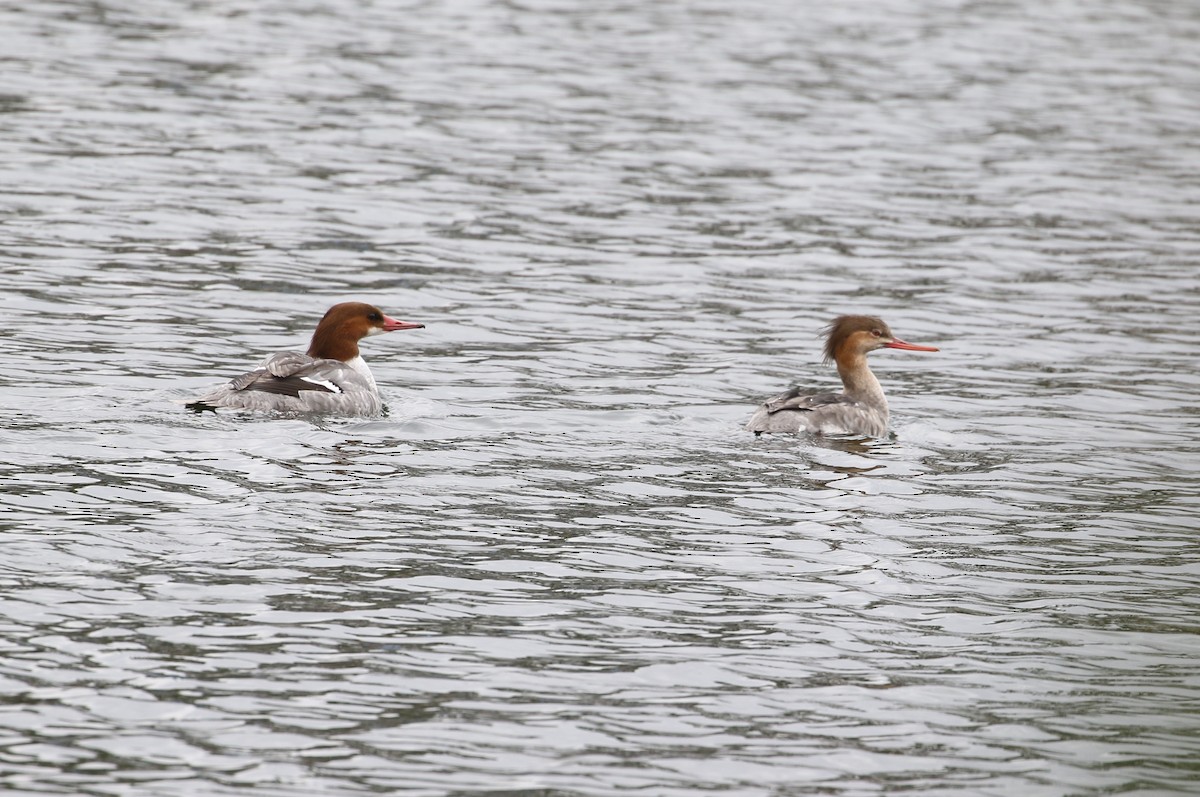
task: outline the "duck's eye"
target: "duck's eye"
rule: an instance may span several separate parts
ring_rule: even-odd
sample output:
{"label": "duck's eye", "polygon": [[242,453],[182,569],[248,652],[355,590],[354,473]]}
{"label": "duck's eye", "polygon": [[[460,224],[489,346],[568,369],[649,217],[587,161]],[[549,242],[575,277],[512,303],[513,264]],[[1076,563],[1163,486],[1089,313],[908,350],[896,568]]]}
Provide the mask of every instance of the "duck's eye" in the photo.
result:
{"label": "duck's eye", "polygon": [[873,329],[871,332],[872,336],[878,338],[883,336],[882,330],[877,329]]}
{"label": "duck's eye", "polygon": [[369,321],[377,322],[382,321],[382,317],[380,313],[376,312],[372,312],[367,315]]}

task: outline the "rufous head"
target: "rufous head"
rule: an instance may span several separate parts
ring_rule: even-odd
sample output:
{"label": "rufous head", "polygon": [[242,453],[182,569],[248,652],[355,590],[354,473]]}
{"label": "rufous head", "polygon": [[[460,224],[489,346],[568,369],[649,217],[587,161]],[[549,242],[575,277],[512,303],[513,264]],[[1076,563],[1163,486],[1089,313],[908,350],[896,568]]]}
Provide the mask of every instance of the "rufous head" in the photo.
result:
{"label": "rufous head", "polygon": [[937,348],[909,343],[894,336],[885,322],[877,317],[858,315],[849,315],[836,318],[827,328],[827,337],[824,352],[826,362],[835,361],[855,356],[863,356],[869,352],[881,348],[891,348],[907,350],[937,352]]}
{"label": "rufous head", "polygon": [[348,302],[335,305],[326,312],[317,326],[308,350],[308,356],[348,361],[359,355],[358,341],[367,336],[400,330],[423,328],[424,324],[404,322],[385,315],[378,307],[361,302]]}

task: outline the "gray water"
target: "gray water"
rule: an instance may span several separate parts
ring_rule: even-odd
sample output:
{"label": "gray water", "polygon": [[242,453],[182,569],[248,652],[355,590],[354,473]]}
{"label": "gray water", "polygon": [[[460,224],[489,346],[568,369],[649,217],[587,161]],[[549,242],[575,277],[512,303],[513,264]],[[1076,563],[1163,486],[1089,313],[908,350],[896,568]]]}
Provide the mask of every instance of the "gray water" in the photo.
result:
{"label": "gray water", "polygon": [[[1200,267],[1200,7],[1189,0],[961,3],[903,0],[840,3],[520,0],[91,3],[30,1],[0,8],[0,295],[3,311],[0,556],[0,793],[137,797],[343,795],[991,795],[1194,794],[1200,773],[1200,422]],[[178,402],[245,370],[271,351],[300,348],[327,306],[353,298],[428,327],[364,342],[389,413],[375,420],[189,415]],[[820,327],[842,312],[881,314],[897,334],[941,353],[879,352],[872,361],[891,398],[894,434],[886,440],[754,438],[740,429],[756,402],[796,383],[829,389],[837,376],[820,362]]]}

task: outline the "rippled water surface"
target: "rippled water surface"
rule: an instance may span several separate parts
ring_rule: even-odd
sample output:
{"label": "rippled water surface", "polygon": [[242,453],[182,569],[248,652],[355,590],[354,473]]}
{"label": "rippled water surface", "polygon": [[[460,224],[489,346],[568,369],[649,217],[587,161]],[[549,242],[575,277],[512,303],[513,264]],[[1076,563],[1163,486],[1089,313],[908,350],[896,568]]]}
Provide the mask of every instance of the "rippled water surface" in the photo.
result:
{"label": "rippled water surface", "polygon": [[[0,482],[0,790],[6,795],[222,796],[358,795],[974,795],[1193,794],[1200,771],[1199,271],[1200,9],[1194,2],[787,2],[211,1],[120,4],[31,1],[0,9],[0,301],[4,310]],[[370,420],[190,415],[178,404],[280,349],[301,348],[322,311],[351,298],[428,326],[364,343],[389,412]],[[872,360],[891,397],[894,434],[887,440],[758,438],[740,430],[755,402],[793,384],[836,385],[819,352],[821,326],[843,312],[880,313],[904,339],[941,347],[941,353],[881,352]]]}

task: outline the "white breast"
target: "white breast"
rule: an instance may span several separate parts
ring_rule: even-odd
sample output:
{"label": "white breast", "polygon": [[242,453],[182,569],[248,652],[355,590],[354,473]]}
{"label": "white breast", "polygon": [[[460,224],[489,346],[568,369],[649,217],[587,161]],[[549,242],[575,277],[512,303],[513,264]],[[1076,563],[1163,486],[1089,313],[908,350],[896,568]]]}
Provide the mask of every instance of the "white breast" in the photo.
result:
{"label": "white breast", "polygon": [[346,365],[355,370],[368,383],[369,387],[372,392],[377,392],[377,386],[371,371],[364,359],[360,356],[356,356],[350,360],[346,361]]}

